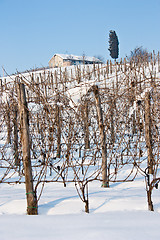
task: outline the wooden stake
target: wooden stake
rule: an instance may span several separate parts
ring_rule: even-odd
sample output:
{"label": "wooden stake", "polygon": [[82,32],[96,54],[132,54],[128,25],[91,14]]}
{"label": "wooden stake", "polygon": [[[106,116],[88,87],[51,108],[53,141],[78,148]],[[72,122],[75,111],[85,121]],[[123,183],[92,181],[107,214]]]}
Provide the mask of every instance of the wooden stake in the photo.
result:
{"label": "wooden stake", "polygon": [[14,151],[15,165],[20,167],[20,160],[18,156],[18,131],[17,116],[17,111],[18,113],[17,105],[15,105],[13,111],[13,118],[14,134]]}
{"label": "wooden stake", "polygon": [[113,145],[115,141],[114,126],[114,105],[112,97],[110,97],[110,114],[111,128],[111,144]]}
{"label": "wooden stake", "polygon": [[27,104],[26,99],[25,88],[24,84],[20,83],[19,85],[18,83],[19,104],[20,119],[20,123],[21,127],[20,126],[21,136],[22,146],[23,160],[25,179],[26,190],[27,202],[27,214],[30,215],[37,215],[38,213],[37,199],[36,194],[34,191],[33,184],[32,169],[31,165],[30,148],[29,129],[29,117]]}
{"label": "wooden stake", "polygon": [[107,155],[106,138],[104,128],[103,119],[103,115],[101,105],[101,100],[99,94],[99,89],[97,85],[93,86],[93,91],[95,95],[96,104],[98,119],[99,128],[101,141],[102,157],[102,187],[109,187],[109,171],[107,165]]}
{"label": "wooden stake", "polygon": [[86,99],[84,106],[84,108],[82,108],[82,116],[84,124],[84,137],[85,145],[85,149],[89,149],[90,147],[89,134],[89,130],[88,115],[88,111],[89,113],[88,108],[88,103]]}
{"label": "wooden stake", "polygon": [[11,142],[11,130],[10,115],[10,110],[9,112],[10,107],[8,102],[7,101],[6,113],[6,117],[7,131],[7,144],[10,144]]}
{"label": "wooden stake", "polygon": [[148,158],[148,162],[149,174],[153,174],[154,172],[154,161],[152,145],[152,141],[151,126],[151,114],[150,105],[150,101],[151,95],[150,97],[150,92],[146,92],[145,95],[145,137],[147,150]]}
{"label": "wooden stake", "polygon": [[60,108],[57,104],[56,102],[56,117],[57,131],[57,158],[60,158],[61,154],[61,120],[60,116],[61,112],[60,114]]}

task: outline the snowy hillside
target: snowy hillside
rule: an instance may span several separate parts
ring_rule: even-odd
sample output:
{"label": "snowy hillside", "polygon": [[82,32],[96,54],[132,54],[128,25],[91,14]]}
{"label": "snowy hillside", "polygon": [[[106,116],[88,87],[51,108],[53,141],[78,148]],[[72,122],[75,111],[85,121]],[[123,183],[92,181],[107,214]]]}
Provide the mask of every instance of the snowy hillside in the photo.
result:
{"label": "snowy hillside", "polygon": [[[75,239],[89,239],[96,240],[101,236],[112,240],[123,239],[137,239],[141,240],[158,239],[160,235],[159,231],[160,225],[160,193],[158,186],[160,180],[159,163],[160,102],[159,98],[160,88],[160,65],[156,59],[151,62],[140,64],[123,62],[114,64],[108,63],[103,65],[73,66],[67,68],[36,71],[6,77],[1,80],[0,97],[1,95],[0,143],[0,240],[15,239],[19,240],[64,239],[70,240]],[[28,115],[30,141],[29,145],[33,179],[33,191],[27,191],[25,187],[26,183],[25,168],[23,157],[24,152],[22,119],[26,108]],[[26,98],[28,106],[21,110],[23,104],[20,101],[20,82],[25,84]],[[37,208],[39,216],[27,216],[25,211],[31,208]],[[38,203],[37,206],[30,206],[27,201],[34,193]],[[149,193],[153,204],[154,212],[148,211]],[[103,184],[107,182],[109,188]],[[104,169],[104,159],[106,164]],[[104,149],[106,154],[104,158]]]}
{"label": "snowy hillside", "polygon": [[107,237],[113,240],[122,239],[159,239],[160,235],[159,231],[160,223],[160,195],[159,190],[155,191],[154,201],[155,205],[155,212],[148,212],[147,208],[145,186],[144,179],[139,177],[135,182],[129,183],[116,183],[111,185],[110,189],[102,189],[98,183],[91,184],[89,187],[90,195],[90,214],[86,214],[83,209],[84,207],[77,194],[74,187],[70,183],[65,189],[62,184],[47,184],[44,191],[43,196],[39,204],[39,216],[25,216],[26,203],[24,185],[9,185],[1,184],[0,187],[1,192],[0,201],[0,232],[1,240],[15,239],[20,240],[42,240],[47,238],[49,240],[54,239],[58,240],[62,239],[87,239],[91,239],[96,240],[100,237]]}

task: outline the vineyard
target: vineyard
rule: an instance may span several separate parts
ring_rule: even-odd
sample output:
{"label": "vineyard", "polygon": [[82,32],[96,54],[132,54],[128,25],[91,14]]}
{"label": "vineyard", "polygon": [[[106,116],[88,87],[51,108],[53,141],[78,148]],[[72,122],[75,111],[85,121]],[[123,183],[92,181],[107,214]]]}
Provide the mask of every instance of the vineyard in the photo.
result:
{"label": "vineyard", "polygon": [[36,70],[4,77],[0,81],[0,134],[0,184],[26,184],[27,214],[32,215],[38,214],[38,204],[47,183],[58,182],[67,187],[68,183],[74,183],[78,195],[85,206],[85,212],[89,212],[89,192],[88,185],[97,180],[101,187],[108,188],[115,182],[133,182],[139,174],[145,177],[148,209],[153,211],[152,192],[157,188],[160,181],[159,168],[160,161],[159,157],[160,137],[160,59],[158,54],[153,53],[150,60],[141,62],[123,59],[119,62],[96,65],[84,65],[50,69]]}

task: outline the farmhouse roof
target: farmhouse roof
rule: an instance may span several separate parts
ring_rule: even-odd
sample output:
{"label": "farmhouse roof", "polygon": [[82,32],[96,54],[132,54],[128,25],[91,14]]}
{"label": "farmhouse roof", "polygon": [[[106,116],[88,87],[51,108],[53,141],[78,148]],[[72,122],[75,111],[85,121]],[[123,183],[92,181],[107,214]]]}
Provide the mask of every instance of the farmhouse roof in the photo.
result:
{"label": "farmhouse roof", "polygon": [[64,60],[68,60],[83,61],[84,60],[89,62],[93,62],[102,63],[101,60],[98,59],[98,58],[86,56],[77,56],[70,54],[56,54],[53,56],[57,56],[56,55],[60,57]]}

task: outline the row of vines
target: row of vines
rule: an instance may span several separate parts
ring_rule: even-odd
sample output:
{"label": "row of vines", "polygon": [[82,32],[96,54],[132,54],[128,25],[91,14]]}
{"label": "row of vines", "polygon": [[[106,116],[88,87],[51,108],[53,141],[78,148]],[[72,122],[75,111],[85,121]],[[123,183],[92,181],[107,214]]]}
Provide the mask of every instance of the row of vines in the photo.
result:
{"label": "row of vines", "polygon": [[[4,77],[0,81],[0,164],[0,183],[16,184],[24,183],[26,187],[27,209],[27,214],[38,214],[38,203],[46,183],[57,182],[61,183],[66,187],[68,182],[73,182],[80,198],[85,203],[85,211],[89,213],[89,199],[88,184],[94,181],[99,181],[101,187],[110,187],[112,182],[134,181],[138,174],[142,174],[146,180],[147,199],[149,210],[154,210],[151,196],[153,189],[157,187],[160,180],[159,171],[159,151],[160,143],[159,139],[160,123],[160,68],[159,55],[153,54],[152,58],[147,62],[128,61],[124,59],[119,62],[96,65],[84,65],[65,68],[46,69],[27,72]],[[120,173],[128,168],[123,178]]]}

